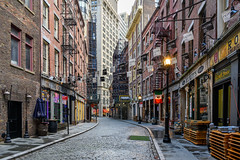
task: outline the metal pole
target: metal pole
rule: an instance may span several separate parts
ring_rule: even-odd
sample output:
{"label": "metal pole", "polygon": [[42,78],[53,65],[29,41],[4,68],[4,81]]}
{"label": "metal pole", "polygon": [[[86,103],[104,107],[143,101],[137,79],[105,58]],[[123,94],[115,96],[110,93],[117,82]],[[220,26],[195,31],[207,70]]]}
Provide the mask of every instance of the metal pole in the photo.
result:
{"label": "metal pole", "polygon": [[[4,143],[11,143],[11,140],[9,132],[9,120],[8,118],[6,125],[6,137]],[[9,111],[9,107],[11,106],[11,98],[12,90],[12,86],[11,84],[10,95],[10,99],[8,105],[8,109]]]}
{"label": "metal pole", "polygon": [[165,123],[165,134],[163,140],[164,143],[171,143],[171,140],[169,136],[169,120],[168,105],[168,90],[169,76],[169,68],[167,68],[167,72],[166,76],[167,80],[166,78],[167,82],[166,80],[167,84],[166,89],[166,108]]}
{"label": "metal pole", "polygon": [[69,107],[67,105],[67,133],[69,136]]}
{"label": "metal pole", "polygon": [[28,129],[28,125],[27,114],[28,102],[29,104],[27,97],[27,88],[26,91],[26,116],[25,127],[25,131],[24,138],[29,138]]}
{"label": "metal pole", "polygon": [[138,99],[138,121],[139,119],[138,124],[141,124],[140,111],[140,103],[139,105],[140,101]]}

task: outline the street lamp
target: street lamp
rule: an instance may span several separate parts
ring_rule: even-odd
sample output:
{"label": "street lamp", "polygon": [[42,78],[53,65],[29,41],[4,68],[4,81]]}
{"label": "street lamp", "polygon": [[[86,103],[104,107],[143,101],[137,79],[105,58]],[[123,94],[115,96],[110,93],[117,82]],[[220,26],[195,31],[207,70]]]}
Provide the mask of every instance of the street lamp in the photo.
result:
{"label": "street lamp", "polygon": [[167,56],[168,57],[165,57],[164,61],[164,65],[166,68],[167,73],[166,74],[166,79],[167,77],[166,82],[167,83],[166,90],[166,106],[165,121],[165,134],[163,140],[164,143],[171,143],[171,140],[169,136],[169,118],[168,103],[168,91],[169,75],[169,68],[171,65],[171,57]]}
{"label": "street lamp", "polygon": [[139,104],[142,98],[142,96],[140,94],[138,97],[138,121],[139,119],[138,124],[141,124],[140,111],[140,104]]}
{"label": "street lamp", "polygon": [[29,138],[28,127],[27,113],[28,112],[27,108],[28,110],[28,104],[29,104],[32,97],[30,96],[32,95],[26,94],[26,103],[27,101],[26,106],[26,116],[25,127],[25,131],[24,138]]}

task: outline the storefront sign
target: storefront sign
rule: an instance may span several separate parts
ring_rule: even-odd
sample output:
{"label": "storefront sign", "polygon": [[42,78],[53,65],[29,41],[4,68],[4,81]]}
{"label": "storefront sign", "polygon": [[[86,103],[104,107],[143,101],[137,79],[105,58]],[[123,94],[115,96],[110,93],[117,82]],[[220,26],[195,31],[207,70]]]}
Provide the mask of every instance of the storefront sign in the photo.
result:
{"label": "storefront sign", "polygon": [[120,95],[119,97],[119,101],[122,102],[130,102],[130,96],[126,95]]}
{"label": "storefront sign", "polygon": [[197,77],[201,74],[205,72],[207,69],[207,61],[204,62],[204,63],[188,75],[180,82],[180,88],[182,88],[187,84],[191,82],[189,81],[191,81]]}
{"label": "storefront sign", "polygon": [[240,39],[239,41],[240,36],[240,32],[238,33],[233,36],[227,41],[226,42],[226,43],[219,47],[219,51],[215,51],[215,54],[212,55],[210,59],[210,66],[214,66],[215,65],[224,59],[230,54],[239,49],[240,49]]}
{"label": "storefront sign", "polygon": [[231,67],[229,64],[229,66],[217,72],[216,72],[214,76],[215,76],[214,83],[216,83],[229,77],[230,77],[231,71]]}

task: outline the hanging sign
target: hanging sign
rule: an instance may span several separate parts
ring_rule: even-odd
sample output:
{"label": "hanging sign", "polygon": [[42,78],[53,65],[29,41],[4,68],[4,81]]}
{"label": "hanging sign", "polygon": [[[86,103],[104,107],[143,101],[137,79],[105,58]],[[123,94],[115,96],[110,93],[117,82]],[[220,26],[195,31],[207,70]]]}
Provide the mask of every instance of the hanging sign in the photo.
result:
{"label": "hanging sign", "polygon": [[92,79],[93,83],[96,83],[96,78],[94,78]]}
{"label": "hanging sign", "polygon": [[153,70],[153,65],[149,65],[151,66],[147,66],[148,72],[152,72]]}
{"label": "hanging sign", "polygon": [[157,57],[161,55],[161,51],[160,47],[156,47],[158,48],[153,49],[153,57]]}
{"label": "hanging sign", "polygon": [[194,39],[193,32],[191,31],[189,32],[184,34],[183,36],[183,40],[185,43],[190,41]]}
{"label": "hanging sign", "polygon": [[222,12],[222,16],[224,23],[228,22],[230,20],[231,16],[231,10],[227,10],[227,11]]}
{"label": "hanging sign", "polygon": [[131,67],[135,65],[135,59],[130,59],[129,62],[129,67]]}
{"label": "hanging sign", "polygon": [[130,71],[128,72],[127,73],[127,77],[131,77],[132,73],[131,75],[131,71]]}

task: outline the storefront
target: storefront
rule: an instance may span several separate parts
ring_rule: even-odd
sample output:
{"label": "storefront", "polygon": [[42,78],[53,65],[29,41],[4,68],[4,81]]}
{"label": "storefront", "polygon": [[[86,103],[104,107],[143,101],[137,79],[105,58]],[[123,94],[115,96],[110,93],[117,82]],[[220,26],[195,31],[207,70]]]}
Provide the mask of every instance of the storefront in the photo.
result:
{"label": "storefront", "polygon": [[[208,120],[209,118],[208,114],[209,108],[208,102],[209,102],[210,97],[208,93],[208,84],[210,80],[208,70],[208,63],[207,58],[205,55],[204,57],[198,61],[193,69],[180,80],[180,99],[178,99],[180,103],[181,109],[178,114],[180,114],[179,115],[178,119],[182,122],[185,120]],[[176,111],[176,106],[175,109]]]}
{"label": "storefront", "polygon": [[229,125],[234,126],[240,125],[239,120],[240,116],[238,110],[239,112],[239,104],[238,106],[239,100],[239,76],[240,70],[239,59],[240,39],[239,41],[240,33],[240,23],[238,23],[229,29],[215,45],[211,51],[209,63],[212,69],[213,73],[212,72],[213,78],[212,82],[213,86],[213,90],[212,97],[213,97],[212,120],[216,126],[227,126]]}

